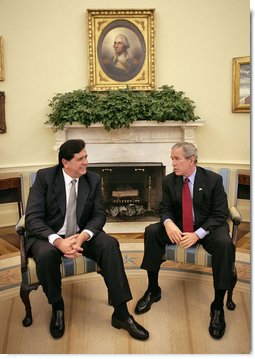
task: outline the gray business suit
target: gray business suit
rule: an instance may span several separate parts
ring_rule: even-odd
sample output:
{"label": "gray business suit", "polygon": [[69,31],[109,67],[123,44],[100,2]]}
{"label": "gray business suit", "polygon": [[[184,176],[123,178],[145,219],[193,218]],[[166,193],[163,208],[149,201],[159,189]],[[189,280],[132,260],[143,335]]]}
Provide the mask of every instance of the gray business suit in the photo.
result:
{"label": "gray business suit", "polygon": [[[201,227],[210,233],[198,242],[212,255],[212,266],[215,289],[227,289],[231,287],[231,277],[232,265],[234,258],[234,247],[231,241],[227,220],[229,216],[227,197],[223,185],[221,176],[203,168],[197,167],[193,191],[193,207],[195,219],[194,228],[195,230]],[[182,197],[183,177],[171,173],[164,178],[162,186],[163,192],[159,210],[160,216],[160,223],[153,224],[145,228],[145,247],[144,256],[141,268],[154,272],[158,271],[162,262],[166,244],[172,244],[167,236],[163,222],[169,218],[182,230]]]}
{"label": "gray business suit", "polygon": [[[57,302],[61,297],[61,276],[59,267],[62,253],[55,247],[48,242],[48,236],[58,232],[64,223],[66,208],[66,195],[64,178],[61,167],[58,165],[53,167],[40,170],[37,173],[36,179],[30,190],[26,210],[26,225],[27,237],[26,249],[31,256],[35,258],[36,264],[37,274],[50,304]],[[83,243],[83,255],[96,261],[102,270],[102,274],[106,283],[113,306],[116,306],[123,302],[129,301],[132,297],[124,268],[118,241],[114,238],[106,234],[102,229],[106,221],[106,217],[100,189],[100,177],[96,174],[89,171],[79,179],[77,202],[77,223],[81,232],[84,228],[90,230],[94,235],[91,240]]]}

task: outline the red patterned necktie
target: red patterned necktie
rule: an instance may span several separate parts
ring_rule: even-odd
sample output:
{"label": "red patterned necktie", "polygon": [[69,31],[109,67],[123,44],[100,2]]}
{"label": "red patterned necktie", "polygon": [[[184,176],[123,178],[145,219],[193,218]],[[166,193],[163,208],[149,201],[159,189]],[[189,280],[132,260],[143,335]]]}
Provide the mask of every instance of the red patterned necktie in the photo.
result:
{"label": "red patterned necktie", "polygon": [[192,200],[188,183],[190,179],[186,178],[183,186],[182,197],[182,208],[183,232],[193,232],[194,230],[193,225],[192,206]]}

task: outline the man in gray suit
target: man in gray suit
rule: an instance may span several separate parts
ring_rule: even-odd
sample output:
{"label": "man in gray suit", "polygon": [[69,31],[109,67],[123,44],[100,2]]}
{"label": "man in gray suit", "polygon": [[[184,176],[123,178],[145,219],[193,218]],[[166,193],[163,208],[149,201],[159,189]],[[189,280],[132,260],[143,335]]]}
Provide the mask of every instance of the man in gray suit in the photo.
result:
{"label": "man in gray suit", "polygon": [[[215,296],[210,309],[211,320],[209,327],[210,336],[219,340],[224,334],[226,325],[224,317],[223,302],[226,291],[231,287],[232,266],[234,258],[234,248],[229,235],[229,229],[227,221],[229,216],[227,197],[223,185],[221,176],[213,172],[197,166],[197,149],[193,144],[184,142],[173,145],[171,153],[173,172],[163,179],[163,191],[159,210],[161,222],[150,225],[145,229],[144,242],[144,257],[140,268],[147,270],[148,280],[148,287],[144,295],[137,303],[135,311],[138,315],[150,310],[152,303],[159,301],[161,297],[161,290],[158,284],[158,275],[165,251],[166,244],[176,244],[184,248],[188,248],[198,242],[202,244],[205,250],[212,255],[212,267]],[[188,229],[183,228],[188,219],[182,215],[187,211],[188,203],[190,201],[190,223]],[[183,200],[184,181],[189,194],[189,199]]]}
{"label": "man in gray suit", "polygon": [[[26,249],[29,255],[35,259],[37,275],[49,302],[52,306],[52,313],[50,325],[50,333],[55,339],[63,336],[65,328],[64,313],[64,303],[61,292],[61,275],[60,270],[61,256],[72,258],[83,255],[97,262],[99,266],[108,290],[110,300],[114,308],[112,319],[112,327],[125,329],[133,337],[142,341],[149,337],[148,331],[135,321],[128,311],[127,303],[132,297],[125,271],[118,241],[104,232],[103,228],[106,218],[100,187],[100,176],[87,170],[88,161],[84,140],[75,139],[67,141],[61,145],[59,152],[59,164],[50,168],[42,169],[37,172],[36,180],[30,190],[27,204],[25,221],[28,240],[26,244]],[[73,233],[66,235],[67,229],[67,207],[71,189],[72,183],[77,197],[75,227]]]}

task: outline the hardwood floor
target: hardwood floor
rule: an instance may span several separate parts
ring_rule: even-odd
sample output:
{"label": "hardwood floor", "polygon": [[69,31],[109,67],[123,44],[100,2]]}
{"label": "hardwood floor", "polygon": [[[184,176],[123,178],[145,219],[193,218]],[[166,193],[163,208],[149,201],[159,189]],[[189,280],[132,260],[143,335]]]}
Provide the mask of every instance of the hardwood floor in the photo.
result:
{"label": "hardwood floor", "polygon": [[19,239],[15,229],[15,226],[10,226],[6,227],[1,227],[0,230],[0,256],[3,255],[5,255],[9,253],[13,253],[19,251]]}

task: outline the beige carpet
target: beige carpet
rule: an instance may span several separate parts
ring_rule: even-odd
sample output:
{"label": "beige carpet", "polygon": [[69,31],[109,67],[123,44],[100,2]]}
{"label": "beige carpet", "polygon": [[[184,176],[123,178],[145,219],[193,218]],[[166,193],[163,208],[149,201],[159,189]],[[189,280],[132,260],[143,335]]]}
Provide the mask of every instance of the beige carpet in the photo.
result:
{"label": "beige carpet", "polygon": [[[106,288],[101,276],[94,273],[64,280],[63,293],[66,309],[66,331],[64,337],[56,341],[49,335],[49,325],[51,309],[41,288],[31,293],[31,299],[34,321],[31,327],[26,328],[22,326],[22,320],[24,316],[24,307],[19,297],[20,269],[19,264],[21,259],[15,254],[12,258],[0,259],[0,316],[1,320],[0,333],[0,353],[5,354],[208,354],[248,354],[250,350],[250,272],[249,253],[237,253],[237,269],[239,279],[233,296],[238,308],[234,311],[225,310],[227,328],[224,337],[219,341],[212,339],[208,333],[209,319],[209,308],[213,295],[211,269],[168,262],[164,264],[160,273],[160,284],[163,293],[161,301],[154,304],[149,312],[135,318],[150,331],[150,339],[144,343],[131,338],[125,330],[118,330],[112,327],[110,321],[112,309],[107,303],[107,297]],[[147,280],[145,272],[139,268],[143,253],[143,243],[121,243],[121,248],[126,269],[134,299],[129,302],[129,310],[133,315],[136,302],[146,289]]]}
{"label": "beige carpet", "polygon": [[[211,277],[206,275],[171,271],[161,271],[160,276],[160,284],[163,292],[161,301],[153,304],[151,310],[143,315],[134,317],[148,329],[151,337],[145,342],[138,341],[130,337],[126,331],[113,328],[110,323],[112,309],[107,302],[107,292],[101,276],[94,273],[78,277],[74,280],[65,280],[63,287],[63,296],[65,301],[66,329],[64,336],[60,340],[55,340],[50,336],[49,327],[51,308],[48,304],[41,288],[31,294],[31,300],[33,311],[33,323],[30,327],[24,328],[21,322],[24,315],[24,308],[19,298],[18,288],[14,288],[8,291],[4,291],[0,297],[0,314],[1,320],[0,353],[5,354],[208,354],[248,354],[250,350],[250,288],[248,284],[238,282],[234,296],[237,306],[235,311],[225,310],[225,314],[227,326],[225,336],[218,341],[211,338],[208,332],[209,320],[209,307],[213,293]],[[133,314],[136,301],[144,292],[146,285],[146,276],[143,270],[135,269],[128,269],[127,273],[134,299],[128,303],[129,311]]]}

